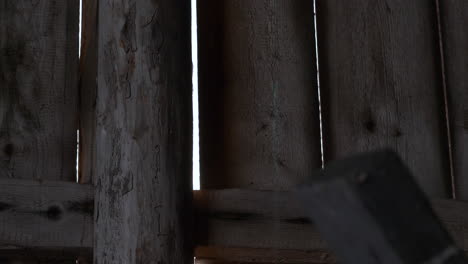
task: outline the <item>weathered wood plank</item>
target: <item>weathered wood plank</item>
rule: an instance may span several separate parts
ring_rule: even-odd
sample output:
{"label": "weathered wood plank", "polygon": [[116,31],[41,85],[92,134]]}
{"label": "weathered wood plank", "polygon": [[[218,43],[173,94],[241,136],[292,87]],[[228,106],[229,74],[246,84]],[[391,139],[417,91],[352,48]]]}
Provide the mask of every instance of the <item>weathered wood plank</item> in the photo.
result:
{"label": "weathered wood plank", "polygon": [[[216,259],[220,261],[249,262],[249,259],[266,260],[289,259],[292,263],[309,262],[322,263],[334,259],[326,251],[326,246],[307,219],[305,214],[293,208],[296,202],[288,192],[235,190],[194,191],[195,219],[196,229],[195,245],[197,245],[196,256],[201,259]],[[30,252],[49,250],[54,253],[54,257],[61,256],[55,252],[63,252],[68,255],[67,251],[84,256],[89,256],[92,249],[93,221],[90,211],[93,205],[89,201],[93,196],[92,186],[72,183],[8,180],[0,180],[0,188],[6,192],[0,192],[0,252],[2,256],[12,255],[12,249],[33,247]],[[432,204],[435,211],[460,247],[468,252],[468,203],[460,201],[433,199]],[[47,213],[52,205],[61,208],[60,220],[54,221],[47,217]],[[70,206],[78,203],[78,207]]]}
{"label": "weathered wood plank", "polygon": [[[307,259],[306,263],[328,263],[334,259],[326,250],[326,243],[320,239],[313,226],[307,219],[305,213],[294,208],[296,203],[295,199],[287,192],[278,192],[243,190],[219,190],[217,191],[195,191],[194,196],[196,216],[196,243],[199,247],[196,252],[196,256],[203,259],[215,259],[224,263],[228,260],[246,262],[249,258],[266,259],[272,258],[276,260],[290,256],[288,250],[295,250],[304,251],[303,255],[296,255]],[[465,213],[468,208],[468,204],[460,201],[433,199],[432,204],[435,211],[456,242],[463,250],[468,251],[468,218]],[[227,254],[218,260],[221,254],[226,249]]]}
{"label": "weathered wood plank", "polygon": [[57,180],[75,181],[77,113],[78,35],[78,0],[58,1],[40,1],[6,0],[0,2],[0,178],[6,178]]}
{"label": "weathered wood plank", "polygon": [[[196,217],[196,237],[197,245],[203,246],[236,247],[305,250],[321,250],[326,249],[326,243],[320,239],[311,222],[307,220],[307,215],[300,209],[295,198],[288,192],[278,192],[232,189],[228,190],[194,191],[194,197]],[[468,252],[468,217],[465,213],[468,207],[467,203],[460,201],[433,199],[432,203],[435,211],[460,247]]]}
{"label": "weathered wood plank", "polygon": [[98,0],[83,0],[82,5],[82,29],[80,67],[80,112],[79,141],[80,145],[79,150],[79,183],[93,183],[96,153],[95,135],[96,123],[96,107],[97,85],[96,81],[97,75],[97,20]]}
{"label": "weathered wood plank", "polygon": [[466,73],[468,72],[468,55],[467,51],[468,43],[468,2],[461,0],[446,0],[439,1],[441,21],[443,53],[445,65],[445,78],[448,95],[448,100],[452,145],[453,161],[457,198],[459,199],[468,200],[468,97],[468,77]]}
{"label": "weathered wood plank", "polygon": [[83,249],[90,248],[93,238],[93,190],[92,186],[65,182],[0,179],[0,249],[4,250],[9,249],[13,250],[18,249],[44,250],[58,248],[62,250],[78,253]]}
{"label": "weathered wood plank", "polygon": [[268,0],[262,1],[240,0],[220,1],[198,1],[199,69],[200,143],[201,188],[230,188],[287,189],[295,184],[312,170],[321,166],[318,105],[316,77],[313,8],[313,2],[309,0]]}
{"label": "weathered wood plank", "polygon": [[193,243],[190,239],[192,194],[192,142],[190,20],[190,1],[131,0],[127,1],[101,1],[99,6],[98,75],[96,145],[96,190],[94,263],[188,263],[193,260]]}
{"label": "weathered wood plank", "polygon": [[198,263],[292,263],[310,263],[315,264],[324,263],[336,263],[335,258],[328,252],[324,250],[309,250],[311,251],[297,250],[271,249],[253,248],[218,247],[214,247],[200,246],[195,249],[195,255]]}
{"label": "weathered wood plank", "polygon": [[418,0],[413,1],[397,0],[374,0],[342,1],[317,1],[319,54],[324,123],[325,160],[332,160],[352,154],[388,146],[398,152],[409,166],[427,194],[433,197],[448,197],[450,193],[450,175],[444,109],[444,101],[440,69],[437,23],[434,1]]}
{"label": "weathered wood plank", "polygon": [[[77,259],[79,260],[78,264],[90,263],[92,262],[83,262],[82,259],[92,259],[92,248],[80,249],[79,251],[75,250],[66,250],[62,248],[52,249],[53,248],[43,249],[23,249],[19,252],[10,249],[6,250],[0,249],[0,263],[5,264],[72,264],[77,264]],[[19,256],[18,253],[22,253]],[[69,256],[74,256],[72,258]]]}

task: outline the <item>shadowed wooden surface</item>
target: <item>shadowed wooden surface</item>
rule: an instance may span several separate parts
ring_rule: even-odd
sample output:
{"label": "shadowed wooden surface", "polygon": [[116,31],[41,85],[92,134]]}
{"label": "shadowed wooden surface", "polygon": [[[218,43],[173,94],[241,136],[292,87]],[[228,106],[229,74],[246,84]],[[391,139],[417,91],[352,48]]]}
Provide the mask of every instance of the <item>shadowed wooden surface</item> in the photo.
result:
{"label": "shadowed wooden surface", "polygon": [[77,89],[78,61],[78,0],[62,1],[42,1],[6,0],[0,2],[0,178],[59,180],[75,181],[76,155],[77,105],[78,96]]}
{"label": "shadowed wooden surface", "polygon": [[188,263],[193,261],[191,234],[192,178],[192,136],[190,24],[190,0],[132,0],[128,1],[99,1],[98,75],[96,145],[96,187],[94,263]]}
{"label": "shadowed wooden surface", "polygon": [[0,250],[13,249],[44,250],[58,248],[64,251],[70,251],[80,255],[80,250],[90,249],[93,238],[93,205],[94,193],[91,186],[68,182],[4,179],[0,179],[0,235]]}
{"label": "shadowed wooden surface", "polygon": [[354,1],[318,0],[317,4],[318,24],[318,42],[323,110],[325,157],[327,161],[334,160],[355,153],[388,147],[397,151],[413,172],[424,191],[432,197],[450,197],[450,175],[445,118],[443,90],[441,78],[436,11],[434,1],[418,0],[413,1],[397,0],[362,0]]}
{"label": "shadowed wooden surface", "polygon": [[458,0],[446,0],[439,1],[440,7],[443,52],[445,65],[445,77],[448,95],[449,117],[451,131],[453,160],[457,198],[464,200],[468,200],[468,74],[468,53],[467,49],[468,45],[468,1]]}
{"label": "shadowed wooden surface", "polygon": [[314,41],[313,0],[257,0],[231,0],[225,1],[209,0],[198,2],[199,77],[200,125],[200,150],[201,184],[202,188],[223,188],[288,189],[306,176],[309,171],[321,167],[319,124]]}
{"label": "shadowed wooden surface", "polygon": [[[289,192],[258,191],[252,190],[228,189],[212,191],[194,191],[195,221],[195,244],[197,248],[195,253],[198,258],[222,261],[249,262],[254,259],[270,262],[269,260],[289,259],[293,263],[322,263],[333,259],[327,248],[326,244],[322,241],[304,212],[295,209],[296,200]],[[69,250],[87,257],[92,249],[92,226],[93,218],[89,211],[89,198],[92,198],[92,186],[70,183],[65,183],[7,180],[0,180],[0,188],[11,190],[0,194],[0,238],[0,249],[32,246],[32,241],[43,241],[38,244],[39,249],[58,249],[64,251]],[[465,213],[468,209],[467,202],[439,199],[432,199],[432,205],[443,224],[452,235],[458,246],[468,252],[468,217]],[[49,211],[51,204],[63,209],[60,214],[55,209]],[[40,230],[47,230],[47,233],[57,235],[41,235]],[[48,229],[32,229],[38,224]],[[37,202],[30,201],[41,201],[41,207],[36,207]],[[76,203],[81,206],[69,206]],[[59,215],[60,220],[54,220]],[[19,214],[14,210],[20,210]],[[51,218],[46,215],[55,216]]]}
{"label": "shadowed wooden surface", "polygon": [[97,75],[97,22],[98,0],[83,0],[82,5],[82,31],[81,46],[80,69],[80,116],[79,155],[79,183],[92,183],[95,175],[96,147],[95,137],[96,121]]}

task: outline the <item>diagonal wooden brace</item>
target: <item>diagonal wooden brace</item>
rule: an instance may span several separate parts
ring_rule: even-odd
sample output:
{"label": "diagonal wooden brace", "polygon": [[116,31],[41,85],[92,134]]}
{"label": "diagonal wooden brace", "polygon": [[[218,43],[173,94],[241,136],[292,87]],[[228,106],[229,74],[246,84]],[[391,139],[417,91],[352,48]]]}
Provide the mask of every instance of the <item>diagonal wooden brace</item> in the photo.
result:
{"label": "diagonal wooden brace", "polygon": [[443,227],[435,215],[428,200],[415,182],[409,170],[395,153],[388,150],[360,155],[332,163],[298,188],[297,195],[307,214],[313,221],[321,234],[341,261],[348,264],[356,263],[361,264],[371,263],[390,264],[409,263],[413,264],[424,263],[438,264],[449,263],[467,263],[462,251],[457,248],[448,233]]}

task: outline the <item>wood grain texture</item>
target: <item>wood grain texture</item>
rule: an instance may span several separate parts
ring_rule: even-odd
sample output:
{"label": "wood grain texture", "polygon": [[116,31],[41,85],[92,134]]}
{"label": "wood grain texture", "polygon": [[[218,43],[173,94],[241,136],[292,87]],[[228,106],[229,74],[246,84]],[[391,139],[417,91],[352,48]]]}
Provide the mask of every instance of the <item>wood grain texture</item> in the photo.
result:
{"label": "wood grain texture", "polygon": [[448,96],[448,103],[449,109],[453,159],[457,198],[465,200],[468,200],[468,101],[468,55],[466,50],[468,46],[468,2],[461,0],[446,0],[439,1],[440,7],[443,52],[445,64],[445,77]]}
{"label": "wood grain texture", "polygon": [[201,184],[202,188],[228,188],[287,189],[304,177],[312,170],[321,166],[318,105],[316,78],[313,12],[313,2],[309,0],[272,0],[263,1],[237,0],[221,1],[198,1],[200,136],[200,150]]}
{"label": "wood grain texture", "polygon": [[0,178],[58,180],[75,181],[77,113],[78,41],[78,0],[58,1],[44,1],[6,0],[0,2]]}
{"label": "wood grain texture", "polygon": [[[333,259],[331,255],[326,253],[327,246],[315,230],[313,224],[309,221],[305,212],[294,206],[298,204],[296,199],[290,192],[279,192],[231,189],[226,190],[194,191],[194,200],[196,216],[196,233],[197,257],[205,259],[215,259],[224,263],[230,255],[232,261],[245,261],[249,258],[275,258],[276,251],[276,260],[284,258],[289,250],[304,251],[303,257],[309,259],[309,263],[314,263],[311,258],[316,258],[316,263],[323,263],[324,258],[328,261]],[[468,207],[467,202],[439,199],[432,199],[431,202],[436,214],[453,237],[457,245],[465,251],[468,251],[468,218],[465,213]],[[219,258],[221,252],[226,249],[228,253],[224,258]],[[243,253],[233,253],[240,251],[243,247]],[[243,256],[243,260],[239,260],[240,256]]]}
{"label": "wood grain texture", "polygon": [[[333,260],[332,254],[327,253],[326,246],[307,219],[305,213],[295,209],[296,200],[289,192],[280,192],[228,189],[212,191],[194,191],[195,219],[195,241],[197,258],[210,261],[237,262],[270,262],[287,259],[292,263],[322,263]],[[10,191],[0,193],[0,256],[11,256],[14,248],[34,246],[30,251],[36,255],[37,250],[53,252],[55,257],[60,257],[59,252],[68,255],[68,251],[84,257],[89,256],[93,246],[92,238],[93,223],[90,211],[93,205],[89,201],[93,195],[91,185],[57,182],[47,182],[8,180],[0,180],[0,188]],[[444,225],[450,232],[456,242],[464,251],[468,251],[468,217],[466,213],[468,206],[467,202],[439,199],[432,199],[432,206]],[[58,216],[50,209],[51,205],[62,209],[58,220],[53,221],[47,216]],[[48,232],[47,240],[41,239],[39,244],[37,238],[41,232]],[[40,223],[41,228],[32,228]]]}
{"label": "wood grain texture", "polygon": [[[74,254],[80,254],[92,245],[93,233],[93,186],[64,182],[6,179],[0,179],[0,235],[0,250],[7,250],[26,249],[26,251],[60,249],[60,251],[70,251]],[[2,256],[8,255],[7,252],[2,252]]]}
{"label": "wood grain texture", "polygon": [[191,234],[192,176],[192,140],[190,22],[190,0],[169,1],[155,0],[101,1],[99,7],[98,91],[97,96],[96,159],[95,234],[94,263],[188,263],[193,260]]}
{"label": "wood grain texture", "polygon": [[289,264],[298,263],[327,264],[336,263],[336,260],[331,253],[324,250],[309,250],[311,251],[297,250],[269,249],[249,248],[221,247],[212,247],[200,246],[195,249],[196,263],[291,263]]}
{"label": "wood grain texture", "polygon": [[83,0],[82,5],[82,29],[80,67],[80,105],[79,148],[79,183],[92,183],[94,178],[95,161],[96,153],[95,134],[96,124],[96,107],[97,85],[97,22],[98,0]]}
{"label": "wood grain texture", "polygon": [[325,159],[329,161],[355,153],[386,147],[396,150],[412,170],[425,192],[433,197],[448,197],[450,190],[450,176],[444,109],[443,89],[441,81],[437,27],[437,19],[434,1],[419,0],[413,1],[395,0],[385,1],[381,0],[375,1],[363,0],[346,2],[333,0],[329,1],[322,0],[317,2],[319,55],[324,124]]}

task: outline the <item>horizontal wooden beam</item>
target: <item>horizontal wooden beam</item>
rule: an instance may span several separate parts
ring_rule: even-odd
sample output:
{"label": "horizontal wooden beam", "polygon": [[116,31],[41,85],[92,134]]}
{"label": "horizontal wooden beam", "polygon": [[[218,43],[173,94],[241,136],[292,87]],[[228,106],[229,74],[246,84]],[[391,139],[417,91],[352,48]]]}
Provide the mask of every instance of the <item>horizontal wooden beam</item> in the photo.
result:
{"label": "horizontal wooden beam", "polygon": [[[225,190],[212,190],[194,191],[196,251],[196,257],[203,259],[220,259],[244,262],[271,262],[282,258],[285,263],[331,263],[333,259],[326,249],[326,245],[315,231],[313,225],[296,205],[294,198],[287,192],[227,189]],[[73,183],[4,179],[0,179],[0,251],[5,252],[11,250],[27,249],[32,251],[41,250],[75,252],[79,255],[91,255],[93,235],[93,190],[91,186]],[[455,241],[464,250],[468,252],[468,202],[436,199],[431,202],[438,216],[453,236]]]}
{"label": "horizontal wooden beam", "polygon": [[39,250],[58,252],[74,252],[78,255],[89,254],[93,239],[93,191],[92,186],[79,184],[71,182],[39,181],[30,180],[0,179],[0,250],[7,250],[13,252],[25,249],[32,252]]}
{"label": "horizontal wooden beam", "polygon": [[[313,225],[302,210],[297,209],[295,198],[288,192],[245,190],[228,189],[228,190],[195,191],[194,196],[196,216],[196,239],[198,247],[196,251],[197,256],[208,259],[221,257],[221,255],[234,261],[248,262],[255,259],[267,260],[272,257],[276,259],[287,259],[293,256],[299,256],[292,263],[330,263],[331,257],[326,252],[327,246],[320,238]],[[441,221],[452,235],[457,245],[468,252],[468,203],[459,201],[438,199],[433,199],[432,204]],[[296,252],[302,250],[302,255]],[[242,248],[243,252],[239,253]]]}

